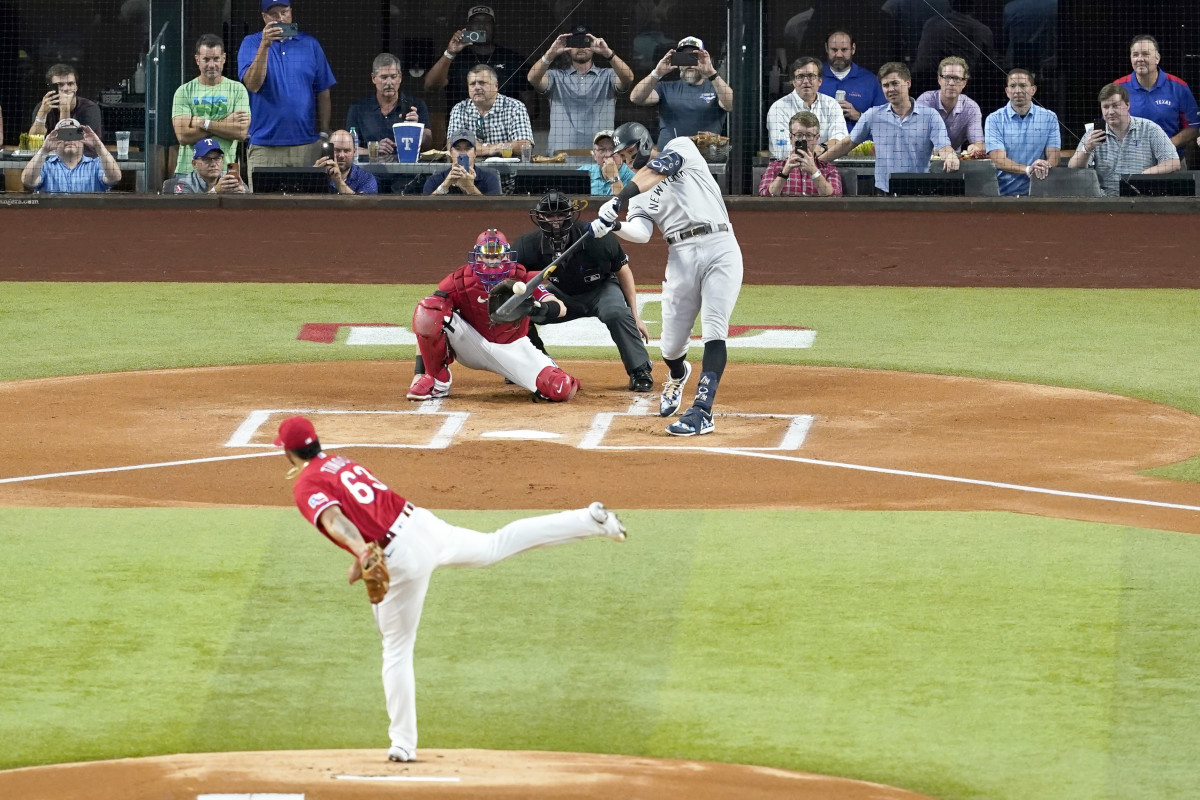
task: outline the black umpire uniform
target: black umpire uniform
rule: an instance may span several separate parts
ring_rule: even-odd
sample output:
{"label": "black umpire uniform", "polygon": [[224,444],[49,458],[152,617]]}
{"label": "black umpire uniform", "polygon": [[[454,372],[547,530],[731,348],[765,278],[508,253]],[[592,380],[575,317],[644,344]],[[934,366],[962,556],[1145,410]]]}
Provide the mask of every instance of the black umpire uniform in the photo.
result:
{"label": "black umpire uniform", "polygon": [[[630,379],[629,389],[636,391],[649,391],[654,387],[649,356],[616,275],[629,262],[616,237],[589,238],[581,248],[551,274],[548,280],[556,289],[567,310],[566,315],[542,324],[560,323],[584,317],[597,317],[607,326]],[[516,260],[532,272],[543,269],[588,230],[586,223],[571,221],[565,236],[551,237],[540,228],[521,237],[513,245]]]}

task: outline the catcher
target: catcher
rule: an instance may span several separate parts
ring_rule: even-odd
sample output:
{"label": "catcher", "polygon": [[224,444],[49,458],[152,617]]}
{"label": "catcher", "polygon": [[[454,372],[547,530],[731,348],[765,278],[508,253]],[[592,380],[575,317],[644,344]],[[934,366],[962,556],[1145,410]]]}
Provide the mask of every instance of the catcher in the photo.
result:
{"label": "catcher", "polygon": [[417,303],[412,323],[419,347],[418,371],[409,387],[407,399],[418,401],[448,396],[452,380],[449,364],[456,360],[471,368],[492,371],[533,393],[533,400],[569,401],[581,387],[579,381],[559,368],[548,356],[536,349],[527,336],[530,320],[541,322],[566,315],[566,307],[540,284],[529,296],[523,310],[526,315],[509,322],[493,321],[488,311],[495,312],[513,293],[514,283],[530,278],[525,268],[513,260],[511,248],[504,234],[492,228],[479,235],[466,263],[441,281],[433,294]]}
{"label": "catcher", "polygon": [[423,508],[417,507],[379,481],[369,470],[344,457],[324,452],[312,422],[298,415],[282,421],[275,443],[294,467],[288,475],[297,477],[292,494],[301,513],[329,539],[355,556],[349,571],[350,584],[364,578],[383,643],[383,679],[391,745],[387,757],[394,762],[416,761],[417,735],[413,652],[423,604],[433,570],[440,566],[484,567],[530,549],[601,536],[623,542],[626,530],[617,517],[597,501],[586,508],[514,521],[489,535],[450,525]]}

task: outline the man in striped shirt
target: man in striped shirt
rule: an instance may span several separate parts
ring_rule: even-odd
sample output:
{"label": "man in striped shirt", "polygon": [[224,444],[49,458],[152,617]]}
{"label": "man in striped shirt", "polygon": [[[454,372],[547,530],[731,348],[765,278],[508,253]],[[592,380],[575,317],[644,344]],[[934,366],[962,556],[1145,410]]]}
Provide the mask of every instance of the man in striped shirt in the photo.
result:
{"label": "man in striped shirt", "polygon": [[1151,120],[1130,116],[1130,94],[1124,85],[1113,83],[1105,86],[1098,95],[1104,124],[1104,128],[1091,131],[1080,142],[1069,162],[1068,167],[1078,169],[1094,164],[1103,193],[1108,196],[1119,196],[1121,174],[1164,174],[1180,169],[1180,160],[1171,140],[1160,126]]}
{"label": "man in striped shirt", "polygon": [[[113,155],[103,144],[91,127],[81,125],[74,119],[68,118],[60,121],[22,172],[22,183],[28,190],[57,193],[87,193],[104,192],[121,180],[121,171]],[[100,155],[96,158],[84,155],[84,146],[90,147]],[[72,131],[66,135],[74,138],[62,139],[63,131]]]}

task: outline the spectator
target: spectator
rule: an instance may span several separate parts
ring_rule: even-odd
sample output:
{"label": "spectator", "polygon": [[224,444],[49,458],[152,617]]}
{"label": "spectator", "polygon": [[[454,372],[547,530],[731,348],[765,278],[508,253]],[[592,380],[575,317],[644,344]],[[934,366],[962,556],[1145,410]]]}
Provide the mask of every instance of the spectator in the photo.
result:
{"label": "spectator", "polygon": [[[82,125],[91,128],[98,138],[102,136],[101,109],[95,102],[78,95],[78,81],[76,69],[71,65],[59,63],[52,66],[46,71],[46,79],[51,88],[44,96],[36,111],[33,123],[27,132],[31,135],[43,135],[55,129],[59,121],[70,118],[76,119]],[[84,154],[96,159],[100,152],[88,146]]]}
{"label": "spectator", "polygon": [[994,35],[991,29],[977,18],[964,12],[965,0],[955,0],[953,10],[943,15],[939,14],[927,20],[924,25],[911,70],[920,85],[924,85],[932,80],[945,57],[954,56],[964,59],[969,72],[987,69],[995,62]]}
{"label": "spectator", "polygon": [[293,23],[291,0],[261,0],[264,31],[246,36],[240,46],[238,57],[239,76],[250,94],[251,118],[248,155],[252,183],[254,167],[307,166],[320,156],[319,132],[324,133],[330,130],[331,103],[329,89],[336,81],[318,39],[300,31],[287,37],[281,25]]}
{"label": "spectator", "polygon": [[[598,129],[613,129],[616,95],[627,91],[633,84],[633,72],[614,52],[604,39],[594,36],[586,25],[578,25],[568,34],[559,34],[546,52],[529,70],[527,78],[536,91],[547,96],[550,104],[550,122],[548,149],[550,154],[562,150],[585,149]],[[570,63],[568,67],[552,68],[554,61],[564,52],[569,53]],[[572,36],[587,37],[588,45],[581,47],[569,47],[567,43]],[[593,63],[596,54],[608,60],[611,66],[600,68]]]}
{"label": "spectator", "polygon": [[1173,144],[1161,127],[1151,120],[1131,116],[1130,93],[1125,86],[1113,83],[1103,87],[1098,97],[1105,128],[1091,131],[1080,143],[1069,161],[1068,167],[1079,169],[1091,165],[1095,167],[1100,186],[1106,196],[1118,196],[1121,174],[1164,174],[1180,169],[1180,160]]}
{"label": "spectator", "polygon": [[[496,18],[491,6],[475,5],[468,12],[468,26],[455,32],[451,37],[445,51],[425,75],[425,90],[430,91],[445,87],[447,107],[451,107],[467,97],[462,88],[467,85],[470,70],[477,65],[489,65],[497,76],[497,83],[508,96],[517,95],[528,108],[535,108],[536,97],[524,75],[528,59],[521,53],[495,43]],[[472,38],[482,35],[482,40],[472,41],[463,37],[469,30]]]}
{"label": "spectator", "polygon": [[330,192],[341,194],[378,194],[377,181],[371,173],[358,166],[355,162],[356,153],[352,136],[347,130],[337,130],[329,137],[333,152],[333,157],[323,156],[316,161],[314,166],[324,168],[330,177]]}
{"label": "spectator", "polygon": [[592,155],[595,163],[584,165],[578,168],[588,172],[591,177],[591,195],[617,195],[633,177],[635,173],[625,162],[622,156],[614,153],[614,145],[612,137],[613,130],[601,130],[593,137]]}
{"label": "spectator", "polygon": [[193,146],[196,142],[207,139],[216,139],[225,161],[225,167],[237,161],[238,142],[247,138],[251,119],[248,93],[242,83],[223,77],[226,56],[222,39],[214,34],[203,34],[196,43],[194,58],[199,70],[199,76],[178,88],[173,95],[172,122],[176,136],[180,144],[175,173],[183,176],[192,171],[194,158]]}
{"label": "spectator", "polygon": [[[680,136],[691,136],[701,131],[722,133],[727,112],[733,108],[733,90],[718,73],[701,39],[689,36],[680,40],[676,49],[668,50],[651,73],[635,86],[629,98],[636,105],[659,105],[659,124],[658,149],[663,149],[670,140]],[[671,63],[674,54],[695,51],[698,65],[679,67]],[[665,76],[678,68],[681,80],[659,83]]]}
{"label": "spectator", "polygon": [[794,91],[777,100],[770,108],[767,115],[767,128],[772,158],[781,161],[788,159],[792,152],[790,128],[797,112],[812,112],[820,122],[821,143],[830,140],[837,141],[849,135],[842,109],[832,97],[819,92],[822,81],[822,66],[820,60],[810,57],[804,57],[797,60],[791,65],[790,72]]}
{"label": "spectator", "polygon": [[885,0],[880,9],[889,25],[891,37],[895,42],[898,49],[897,55],[905,62],[911,62],[918,47],[919,40],[928,21],[951,13],[950,0]]}
{"label": "spectator", "polygon": [[969,78],[969,69],[965,60],[956,56],[950,56],[942,60],[938,66],[938,80],[941,90],[930,90],[917,97],[916,103],[937,110],[943,120],[952,146],[957,153],[966,148],[971,156],[982,156],[985,151],[981,109],[977,103],[963,93]]}
{"label": "spectator", "polygon": [[389,53],[380,53],[372,64],[371,80],[375,87],[375,94],[364,98],[351,105],[347,114],[346,129],[354,128],[359,135],[360,153],[368,152],[370,142],[378,142],[377,160],[382,161],[396,161],[396,145],[392,125],[402,122],[420,122],[425,126],[422,132],[420,148],[425,149],[431,140],[428,109],[424,101],[400,91],[402,72],[399,58]]}
{"label": "spectator", "polygon": [[444,195],[449,193],[473,195],[501,195],[501,188],[498,174],[475,164],[475,149],[476,139],[469,130],[460,130],[448,135],[450,154],[455,163],[447,170],[431,175],[424,184],[423,195]]}
{"label": "spectator", "polygon": [[454,106],[449,115],[448,131],[474,130],[477,156],[511,155],[524,144],[532,147],[533,133],[527,109],[521,101],[498,93],[498,81],[496,71],[490,66],[483,64],[472,67],[468,74],[469,99],[460,102]]}
{"label": "spectator", "polygon": [[[789,120],[788,156],[784,159],[771,161],[762,177],[758,190],[759,196],[839,196],[844,193],[840,174],[834,164],[817,160],[814,154],[822,136],[821,121],[812,111],[799,111]],[[843,120],[839,113],[837,121]]]}
{"label": "spectator", "polygon": [[1004,5],[1002,14],[1005,37],[1008,43],[1007,60],[1010,67],[1030,67],[1055,60],[1058,0],[1012,0]]}
{"label": "spectator", "polygon": [[219,142],[214,138],[207,138],[196,142],[193,151],[193,160],[187,173],[176,172],[175,176],[165,181],[162,190],[164,194],[209,193],[246,193],[246,187],[238,174],[236,161],[229,165]]}
{"label": "spectator", "polygon": [[[857,48],[852,36],[847,31],[837,30],[827,36],[826,45],[827,61],[824,67],[820,92],[836,99],[843,112],[848,130],[852,135],[856,123],[866,110],[887,103],[876,76],[869,71],[856,64],[852,60]],[[844,95],[838,99],[838,92]]]}
{"label": "spectator", "polygon": [[1195,141],[1200,133],[1200,112],[1193,94],[1185,81],[1158,68],[1161,58],[1156,39],[1149,35],[1138,35],[1131,43],[1132,73],[1117,80],[1116,84],[1125,86],[1129,90],[1130,114],[1134,117],[1143,118],[1154,122],[1167,133],[1181,157],[1188,142]]}
{"label": "spectator", "polygon": [[[77,120],[69,117],[59,121],[52,132],[46,135],[42,146],[33,156],[22,172],[22,183],[28,190],[56,193],[81,193],[104,192],[121,180],[121,171],[113,155],[104,147],[96,133],[88,126],[81,126]],[[85,144],[98,153],[98,157],[87,156],[84,152]],[[61,138],[67,130],[67,135],[80,138]]]}
{"label": "spectator", "polygon": [[1058,118],[1055,113],[1032,103],[1037,90],[1033,73],[1020,67],[1009,71],[1005,92],[1010,102],[989,115],[985,124],[985,145],[988,156],[996,166],[1000,194],[1006,196],[1029,195],[1031,178],[1044,179],[1051,167],[1059,164],[1061,141]]}
{"label": "spectator", "polygon": [[818,157],[829,163],[849,151],[853,146],[869,139],[875,143],[875,185],[883,194],[889,191],[891,174],[901,172],[929,172],[931,153],[936,149],[942,160],[945,172],[958,171],[959,160],[949,141],[941,116],[933,109],[915,104],[909,95],[911,75],[906,65],[896,62],[883,64],[878,73],[887,104],[869,109],[860,118],[848,137],[832,145]]}

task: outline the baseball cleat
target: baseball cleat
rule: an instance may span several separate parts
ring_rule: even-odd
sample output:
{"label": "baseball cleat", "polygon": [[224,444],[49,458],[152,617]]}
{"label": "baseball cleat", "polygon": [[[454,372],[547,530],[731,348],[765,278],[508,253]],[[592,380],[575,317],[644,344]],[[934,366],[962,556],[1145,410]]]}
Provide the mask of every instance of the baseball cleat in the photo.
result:
{"label": "baseball cleat", "polygon": [[388,755],[388,760],[392,762],[399,762],[403,763],[414,762],[417,760],[415,752],[399,746],[394,745],[389,748]]}
{"label": "baseball cleat", "polygon": [[667,433],[677,436],[690,436],[707,434],[713,432],[714,426],[711,413],[706,412],[700,408],[693,406],[678,419],[666,428]]}
{"label": "baseball cleat", "polygon": [[447,377],[444,382],[438,380],[430,373],[417,374],[410,385],[407,395],[408,400],[419,401],[449,396],[452,376],[447,368],[446,373]]}
{"label": "baseball cleat", "polygon": [[652,390],[654,385],[651,370],[648,368],[641,368],[636,370],[630,375],[629,390],[636,392],[647,392]]}
{"label": "baseball cleat", "polygon": [[674,379],[669,373],[660,397],[660,416],[666,417],[675,415],[680,407],[684,387],[690,376],[692,369],[690,363],[685,361],[683,378]]}
{"label": "baseball cleat", "polygon": [[603,527],[605,536],[616,541],[625,541],[627,537],[625,527],[615,513],[608,511],[602,503],[597,501],[590,504],[588,510],[594,520]]}

